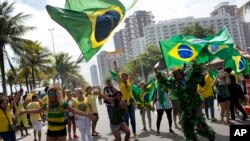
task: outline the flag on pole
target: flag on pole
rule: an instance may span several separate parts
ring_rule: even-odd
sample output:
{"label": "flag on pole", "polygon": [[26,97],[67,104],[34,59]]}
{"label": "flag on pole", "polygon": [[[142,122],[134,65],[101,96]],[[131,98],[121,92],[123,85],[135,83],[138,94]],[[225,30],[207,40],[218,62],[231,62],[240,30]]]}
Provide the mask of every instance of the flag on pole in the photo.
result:
{"label": "flag on pole", "polygon": [[[180,35],[178,36],[173,36],[171,39],[167,40],[160,41],[160,46],[163,57],[166,64],[169,68],[172,68],[178,66],[178,67],[183,66],[184,63],[191,63],[193,59],[194,59],[197,57],[204,46],[192,42],[186,41],[187,40]],[[198,39],[194,37],[193,37],[193,39]]]}

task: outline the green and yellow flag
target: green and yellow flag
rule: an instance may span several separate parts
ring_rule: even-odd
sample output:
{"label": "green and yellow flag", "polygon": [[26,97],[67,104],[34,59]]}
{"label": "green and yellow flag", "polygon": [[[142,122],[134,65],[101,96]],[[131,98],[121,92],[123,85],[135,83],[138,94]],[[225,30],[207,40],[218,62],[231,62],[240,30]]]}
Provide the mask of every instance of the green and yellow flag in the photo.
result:
{"label": "green and yellow flag", "polygon": [[248,63],[246,59],[239,55],[234,55],[236,56],[232,56],[232,57],[227,59],[225,62],[224,66],[226,67],[230,67],[237,73],[243,72],[243,73],[247,71],[247,74],[249,69]]}
{"label": "green and yellow flag", "polygon": [[121,22],[125,15],[125,8],[122,3],[119,2],[119,0],[66,0],[65,9],[58,8],[47,5],[46,8],[51,18],[67,30],[75,40],[84,56],[85,60],[88,61],[92,58],[107,41],[111,33],[115,28]]}
{"label": "green and yellow flag", "polygon": [[[194,59],[197,57],[204,46],[202,45],[187,41],[186,38],[182,38],[184,37],[180,35],[178,36],[174,36],[168,40],[166,40],[160,41],[160,46],[163,57],[167,67],[172,68],[178,66],[183,66],[184,63],[191,63],[193,59]],[[193,37],[193,39],[197,39],[198,38]]]}

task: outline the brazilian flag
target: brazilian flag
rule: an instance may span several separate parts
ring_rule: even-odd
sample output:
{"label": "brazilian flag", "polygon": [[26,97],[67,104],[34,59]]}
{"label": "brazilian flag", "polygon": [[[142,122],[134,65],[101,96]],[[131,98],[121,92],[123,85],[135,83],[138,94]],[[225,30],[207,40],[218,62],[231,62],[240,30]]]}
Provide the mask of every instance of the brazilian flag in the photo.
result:
{"label": "brazilian flag", "polygon": [[100,49],[107,41],[111,33],[118,25],[121,22],[125,15],[125,8],[122,3],[119,2],[119,0],[66,0],[65,9],[57,8],[47,5],[46,8],[51,18],[56,22],[66,29],[71,35],[74,39],[78,45],[86,61],[89,61]]}
{"label": "brazilian flag", "polygon": [[[180,36],[174,36],[168,40],[166,40],[160,41],[160,46],[163,57],[167,67],[172,68],[178,66],[183,66],[184,62],[185,63],[187,64],[190,63],[197,57],[204,46],[205,45],[198,44],[191,42],[187,41],[183,36],[179,35]],[[195,38],[194,36],[193,38]]]}
{"label": "brazilian flag", "polygon": [[236,73],[240,73],[240,72],[244,73],[244,72],[248,73],[249,69],[249,66],[247,60],[243,57],[239,55],[234,55],[236,56],[232,56],[232,57],[227,59],[225,62],[224,66],[227,67],[231,67]]}

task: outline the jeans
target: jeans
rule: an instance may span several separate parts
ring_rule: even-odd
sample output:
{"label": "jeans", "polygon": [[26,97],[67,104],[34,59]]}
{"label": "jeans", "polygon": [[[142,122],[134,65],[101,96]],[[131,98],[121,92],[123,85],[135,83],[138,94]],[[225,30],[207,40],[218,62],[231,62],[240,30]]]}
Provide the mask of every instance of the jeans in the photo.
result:
{"label": "jeans", "polygon": [[149,124],[149,128],[153,127],[151,125],[151,110],[149,109],[142,109],[141,111],[141,115],[143,124],[143,128],[147,129],[146,128],[146,119],[145,118],[147,113],[147,116]]}
{"label": "jeans", "polygon": [[214,118],[214,97],[212,96],[208,96],[210,97],[204,98],[205,110],[206,117],[209,118],[209,115],[208,110],[210,107],[210,111],[212,119]]}
{"label": "jeans", "polygon": [[134,101],[132,100],[130,100],[130,105],[128,105],[128,112],[125,112],[124,115],[124,119],[126,124],[129,125],[129,119],[130,117],[131,126],[132,124],[132,128],[134,135],[136,132],[136,125],[135,116],[135,112]]}
{"label": "jeans", "polygon": [[111,119],[112,109],[111,105],[105,105],[107,106],[107,110],[109,119]]}
{"label": "jeans", "polygon": [[15,131],[9,131],[5,132],[0,132],[0,135],[3,139],[3,141],[16,141],[16,135]]}

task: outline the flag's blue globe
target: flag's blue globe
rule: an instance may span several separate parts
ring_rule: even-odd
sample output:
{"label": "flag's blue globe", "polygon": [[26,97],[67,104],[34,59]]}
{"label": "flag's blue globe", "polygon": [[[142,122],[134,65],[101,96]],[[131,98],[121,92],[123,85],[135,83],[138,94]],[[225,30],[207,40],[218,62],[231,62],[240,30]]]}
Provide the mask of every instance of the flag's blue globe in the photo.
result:
{"label": "flag's blue globe", "polygon": [[245,66],[244,60],[241,58],[239,62],[239,70],[244,70]]}
{"label": "flag's blue globe", "polygon": [[178,54],[180,57],[185,59],[190,58],[193,56],[193,51],[189,46],[182,44],[178,47]]}
{"label": "flag's blue globe", "polygon": [[211,45],[211,50],[212,52],[216,52],[218,50],[219,46],[220,45]]}

